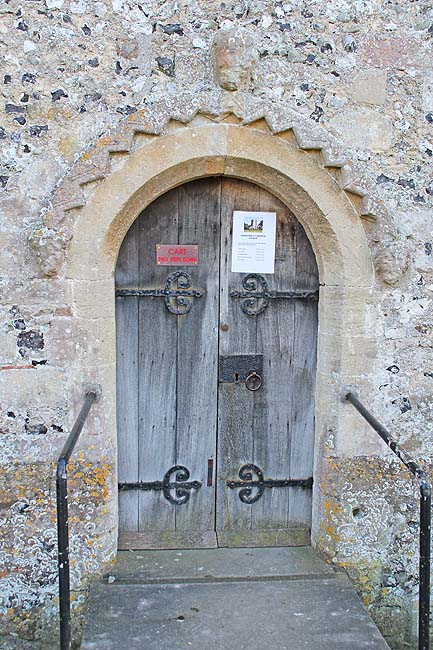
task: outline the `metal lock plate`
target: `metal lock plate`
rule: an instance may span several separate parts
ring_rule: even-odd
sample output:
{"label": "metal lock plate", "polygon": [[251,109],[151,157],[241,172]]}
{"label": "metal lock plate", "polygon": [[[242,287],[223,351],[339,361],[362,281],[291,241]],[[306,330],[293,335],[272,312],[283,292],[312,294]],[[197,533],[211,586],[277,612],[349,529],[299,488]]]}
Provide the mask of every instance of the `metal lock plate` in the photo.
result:
{"label": "metal lock plate", "polygon": [[258,375],[261,377],[263,373],[263,355],[233,355],[229,356],[219,356],[219,383],[245,383],[251,375]]}

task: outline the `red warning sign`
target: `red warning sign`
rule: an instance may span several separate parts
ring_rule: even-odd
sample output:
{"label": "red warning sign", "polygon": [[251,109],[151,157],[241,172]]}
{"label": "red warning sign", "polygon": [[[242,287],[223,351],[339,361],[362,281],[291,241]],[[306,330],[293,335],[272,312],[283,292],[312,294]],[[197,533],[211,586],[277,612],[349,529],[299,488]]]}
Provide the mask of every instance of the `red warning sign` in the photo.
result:
{"label": "red warning sign", "polygon": [[156,247],[157,265],[166,266],[198,266],[198,245],[175,244],[169,245],[158,244]]}

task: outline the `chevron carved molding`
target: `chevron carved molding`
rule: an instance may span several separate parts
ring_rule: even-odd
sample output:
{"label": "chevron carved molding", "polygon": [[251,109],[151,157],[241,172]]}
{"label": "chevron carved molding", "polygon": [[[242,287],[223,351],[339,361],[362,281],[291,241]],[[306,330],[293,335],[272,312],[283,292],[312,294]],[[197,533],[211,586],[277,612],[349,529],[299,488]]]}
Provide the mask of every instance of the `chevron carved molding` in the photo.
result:
{"label": "chevron carved molding", "polygon": [[49,204],[41,216],[40,224],[33,230],[29,238],[30,246],[35,253],[42,277],[54,277],[59,274],[64,262],[77,213],[86,203],[96,187],[122,165],[130,154],[156,138],[171,131],[207,123],[228,124],[244,128],[258,129],[272,136],[281,138],[307,155],[314,155],[318,167],[325,173],[330,173],[351,202],[360,219],[376,222],[377,214],[384,209],[373,188],[367,186],[372,184],[354,164],[333,136],[307,118],[294,113],[290,116],[264,106],[255,107],[252,111],[244,110],[239,106],[232,103],[220,109],[210,108],[203,105],[184,111],[169,109],[165,106],[147,108],[132,114],[110,132],[102,136],[90,150],[83,153],[64,177],[60,180],[51,197]]}

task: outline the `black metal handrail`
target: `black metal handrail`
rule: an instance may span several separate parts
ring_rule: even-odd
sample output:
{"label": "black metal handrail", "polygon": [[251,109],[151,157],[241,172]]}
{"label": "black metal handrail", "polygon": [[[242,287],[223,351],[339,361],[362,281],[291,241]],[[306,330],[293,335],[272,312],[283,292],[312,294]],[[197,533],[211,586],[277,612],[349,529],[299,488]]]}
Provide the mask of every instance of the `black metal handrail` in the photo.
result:
{"label": "black metal handrail", "polygon": [[57,511],[58,557],[59,591],[60,637],[60,650],[70,650],[71,644],[70,588],[69,551],[68,501],[67,474],[67,466],[92,405],[98,396],[98,388],[92,388],[86,391],[83,405],[58,459],[56,477]]}
{"label": "black metal handrail", "polygon": [[345,397],[379,435],[400,460],[418,480],[420,491],[420,529],[419,552],[419,604],[418,627],[418,650],[429,650],[430,581],[431,560],[430,556],[431,508],[431,484],[426,472],[414,461],[405,452],[391,436],[387,429],[371,414],[358,398],[357,394],[353,392],[348,392]]}

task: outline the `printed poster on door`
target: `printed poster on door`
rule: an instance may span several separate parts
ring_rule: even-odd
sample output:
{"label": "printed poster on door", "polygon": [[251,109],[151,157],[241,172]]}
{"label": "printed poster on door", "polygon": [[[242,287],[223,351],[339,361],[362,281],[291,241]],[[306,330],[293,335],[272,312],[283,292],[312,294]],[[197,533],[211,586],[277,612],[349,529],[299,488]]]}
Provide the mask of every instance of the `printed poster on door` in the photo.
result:
{"label": "printed poster on door", "polygon": [[231,272],[274,274],[276,225],[276,212],[233,211],[233,220],[232,261]]}

